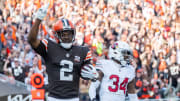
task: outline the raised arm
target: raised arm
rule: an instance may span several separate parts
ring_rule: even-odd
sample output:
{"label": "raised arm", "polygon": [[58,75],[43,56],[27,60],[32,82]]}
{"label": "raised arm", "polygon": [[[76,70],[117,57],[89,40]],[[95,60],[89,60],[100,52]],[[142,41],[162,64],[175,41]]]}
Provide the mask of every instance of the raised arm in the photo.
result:
{"label": "raised arm", "polygon": [[39,24],[40,26],[41,20],[40,19],[36,19],[36,20],[31,29],[28,36],[28,41],[33,48],[37,48],[40,43],[40,41],[37,37],[39,29]]}
{"label": "raised arm", "polygon": [[41,22],[44,18],[46,16],[49,5],[49,3],[45,5],[38,9],[37,13],[35,15],[36,19],[34,24],[33,25],[31,29],[28,37],[28,41],[31,45],[33,48],[37,48],[40,43],[40,41],[37,37],[39,29],[39,26]]}

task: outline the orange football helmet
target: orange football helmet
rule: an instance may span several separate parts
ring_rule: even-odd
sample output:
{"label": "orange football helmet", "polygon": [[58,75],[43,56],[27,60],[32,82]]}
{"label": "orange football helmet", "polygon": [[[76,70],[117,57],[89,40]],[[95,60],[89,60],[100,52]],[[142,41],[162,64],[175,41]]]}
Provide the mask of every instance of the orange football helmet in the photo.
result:
{"label": "orange football helmet", "polygon": [[53,30],[55,34],[56,40],[57,38],[59,42],[62,47],[66,49],[70,49],[71,48],[73,43],[75,39],[75,30],[74,26],[71,21],[70,21],[67,19],[63,19],[65,18],[58,20],[53,26]]}

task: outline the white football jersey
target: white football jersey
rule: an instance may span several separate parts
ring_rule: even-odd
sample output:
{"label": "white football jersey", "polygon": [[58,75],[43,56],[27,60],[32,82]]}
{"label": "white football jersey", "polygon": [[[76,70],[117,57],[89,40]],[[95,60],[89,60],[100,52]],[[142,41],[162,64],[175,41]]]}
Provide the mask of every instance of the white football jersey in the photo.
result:
{"label": "white football jersey", "polygon": [[128,83],[134,79],[135,75],[135,68],[130,65],[128,65],[125,67],[121,67],[121,65],[112,60],[99,60],[97,63],[96,68],[100,70],[104,73],[104,76],[101,82],[100,87],[100,91],[99,93],[100,97],[100,101],[125,101],[125,97]]}

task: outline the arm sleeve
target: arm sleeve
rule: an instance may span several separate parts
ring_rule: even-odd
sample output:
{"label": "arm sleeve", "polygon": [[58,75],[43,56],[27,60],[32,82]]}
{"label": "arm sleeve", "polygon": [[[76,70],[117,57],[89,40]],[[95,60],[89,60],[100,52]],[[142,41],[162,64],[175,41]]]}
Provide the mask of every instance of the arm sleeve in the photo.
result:
{"label": "arm sleeve", "polygon": [[83,51],[85,52],[84,64],[90,64],[91,63],[92,55],[92,54],[88,47],[85,47]]}
{"label": "arm sleeve", "polygon": [[135,77],[135,67],[134,67],[131,65],[129,65],[130,70],[129,68],[130,72],[129,70],[130,79],[127,81],[131,82]]}
{"label": "arm sleeve", "polygon": [[42,39],[44,40],[41,40],[39,46],[36,48],[34,48],[35,52],[36,52],[42,56],[44,58],[45,57],[47,53],[47,49],[48,41],[46,39]]}
{"label": "arm sleeve", "polygon": [[89,96],[92,101],[95,97],[96,99],[96,90],[99,86],[100,85],[100,81],[98,80],[94,81],[96,82],[91,82],[91,84],[89,90]]}
{"label": "arm sleeve", "polygon": [[138,94],[128,94],[129,98],[129,101],[139,101],[137,95]]}
{"label": "arm sleeve", "polygon": [[81,72],[81,68],[85,65],[91,64],[92,55],[91,52],[88,47],[82,47],[82,51],[81,52],[83,55],[83,63],[81,67],[80,68],[80,72],[79,73],[82,79],[83,78],[85,80],[90,80],[87,78],[82,77]]}

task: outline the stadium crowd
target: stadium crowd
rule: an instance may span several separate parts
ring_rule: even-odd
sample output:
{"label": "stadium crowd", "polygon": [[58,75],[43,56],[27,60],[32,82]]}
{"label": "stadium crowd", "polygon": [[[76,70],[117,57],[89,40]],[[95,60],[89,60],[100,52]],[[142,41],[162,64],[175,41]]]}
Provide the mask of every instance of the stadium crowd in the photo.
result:
{"label": "stadium crowd", "polygon": [[[48,85],[46,70],[43,59],[33,51],[27,41],[27,36],[34,21],[34,12],[44,4],[50,1],[50,5],[48,13],[40,28],[39,39],[48,38],[53,38],[52,30],[51,27],[56,20],[63,17],[72,21],[76,27],[76,35],[75,44],[88,46],[92,50],[93,56],[92,62],[95,64],[96,60],[100,58],[108,58],[107,54],[109,45],[118,40],[127,42],[132,46],[135,63],[133,64],[136,68],[136,83],[135,85],[139,99],[149,99],[172,98],[180,98],[180,0],[107,0],[1,0],[0,7],[0,72],[5,74],[14,79],[30,84],[30,78],[33,73],[40,73],[44,75],[45,79],[45,85]],[[88,81],[81,80],[81,85],[82,101],[87,101],[88,85],[89,85]]]}

